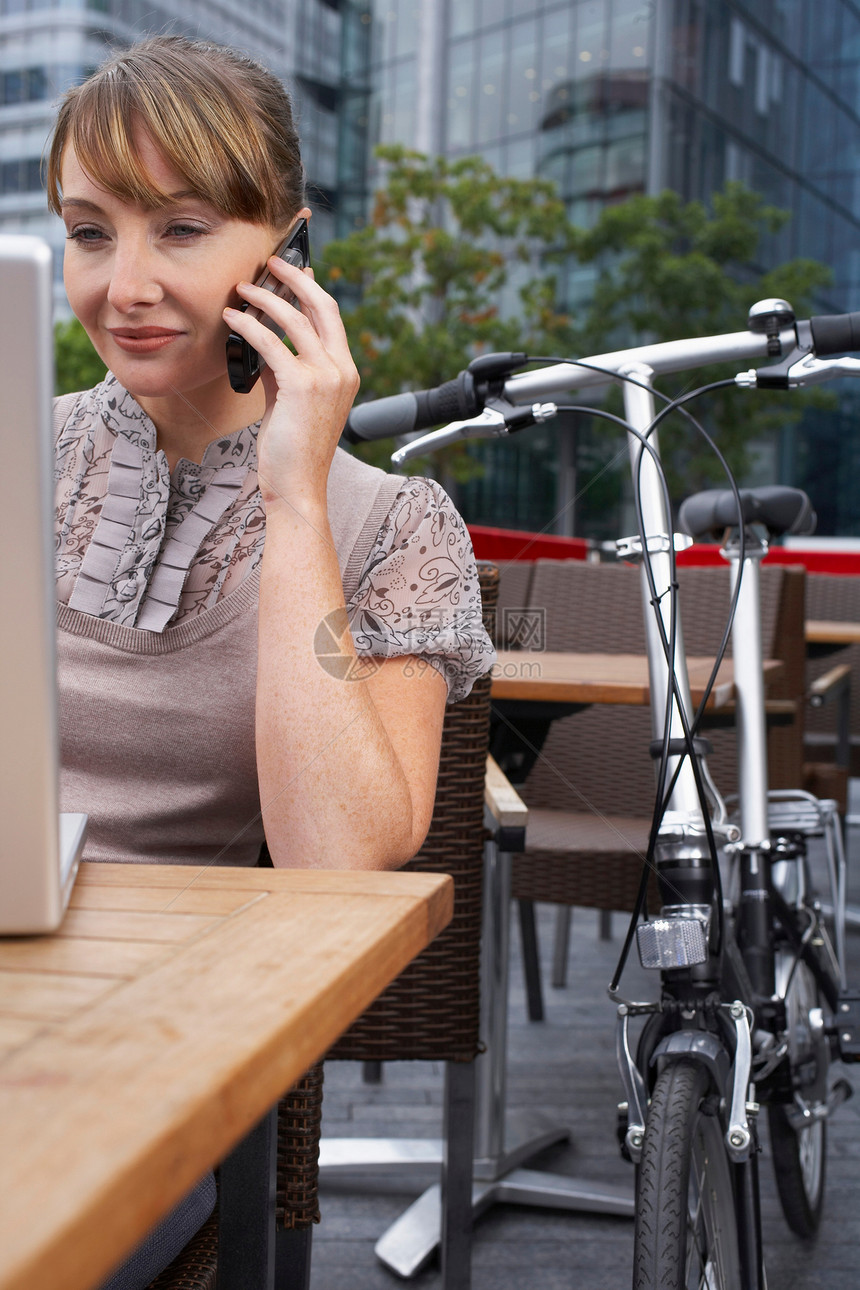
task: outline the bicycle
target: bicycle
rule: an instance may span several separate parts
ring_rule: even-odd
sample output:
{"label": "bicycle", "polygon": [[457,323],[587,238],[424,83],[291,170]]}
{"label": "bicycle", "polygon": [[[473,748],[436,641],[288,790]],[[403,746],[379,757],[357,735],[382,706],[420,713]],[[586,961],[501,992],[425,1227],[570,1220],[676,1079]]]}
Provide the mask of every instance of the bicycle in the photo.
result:
{"label": "bicycle", "polygon": [[[860,995],[844,989],[845,868],[836,813],[806,794],[768,795],[765,711],[758,598],[758,572],[769,538],[809,524],[809,501],[798,489],[739,490],[729,475],[729,489],[688,500],[683,514],[697,536],[722,528],[732,571],[732,610],[711,680],[712,684],[733,625],[739,760],[739,812],[730,816],[707,770],[707,746],[698,733],[704,705],[691,709],[674,568],[675,545],[657,445],[657,426],[677,408],[693,422],[687,404],[720,381],[672,401],[656,415],[652,377],[724,361],[778,360],[738,374],[733,383],[746,388],[787,389],[860,372],[860,359],[835,356],[860,347],[860,313],[798,321],[786,301],[768,299],[753,307],[746,332],[638,347],[578,360],[533,359],[524,353],[480,356],[454,379],[437,388],[359,405],[349,417],[353,438],[386,438],[457,420],[401,447],[391,458],[397,464],[459,439],[503,437],[555,416],[559,404],[539,401],[613,380],[623,382],[625,417],[564,404],[621,423],[627,431],[639,533],[617,545],[624,556],[641,562],[658,795],[642,884],[610,993],[618,1004],[617,1053],[624,1088],[622,1149],[637,1167],[634,1290],[698,1286],[710,1290],[765,1290],[759,1207],[757,1114],[762,1103],[767,1109],[783,1212],[792,1230],[809,1237],[818,1225],[823,1201],[827,1118],[852,1091],[846,1080],[828,1081],[830,1060],[860,1061]],[[836,950],[810,886],[805,842],[813,823],[831,832],[829,869]],[[626,1000],[619,993],[620,976],[635,938],[643,966],[660,972],[660,998],[646,1003]],[[662,904],[658,918],[650,918],[644,904],[650,865],[656,868]],[[645,1018],[634,1055],[629,1028],[632,1018]]]}

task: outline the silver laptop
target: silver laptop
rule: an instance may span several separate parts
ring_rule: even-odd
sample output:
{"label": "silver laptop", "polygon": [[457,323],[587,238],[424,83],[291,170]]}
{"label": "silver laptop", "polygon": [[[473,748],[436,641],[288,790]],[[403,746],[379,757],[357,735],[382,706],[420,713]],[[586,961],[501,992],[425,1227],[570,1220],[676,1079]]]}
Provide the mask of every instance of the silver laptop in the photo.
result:
{"label": "silver laptop", "polygon": [[0,457],[4,487],[0,496],[0,935],[53,931],[62,920],[76,874],[84,840],[86,815],[60,815],[53,545],[52,395],[53,391],[52,254],[46,242],[34,237],[0,235]]}

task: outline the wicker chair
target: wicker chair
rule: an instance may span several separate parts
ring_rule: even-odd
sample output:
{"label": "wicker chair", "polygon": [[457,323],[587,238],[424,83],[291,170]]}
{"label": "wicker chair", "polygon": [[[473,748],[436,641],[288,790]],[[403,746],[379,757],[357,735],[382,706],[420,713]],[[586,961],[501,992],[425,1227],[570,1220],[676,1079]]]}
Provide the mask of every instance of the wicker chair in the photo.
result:
{"label": "wicker chair", "polygon": [[[310,1284],[310,1253],[312,1224],[319,1222],[317,1183],[322,1101],[323,1068],[320,1062],[309,1070],[279,1103],[277,1115],[277,1169],[275,1223],[276,1290],[307,1290]],[[222,1166],[218,1209],[177,1257],[150,1285],[147,1290],[216,1290],[220,1248],[224,1273],[225,1243],[230,1251],[226,1256],[226,1264],[233,1264],[245,1245],[247,1217],[242,1203],[249,1185],[257,1183],[255,1176],[249,1180],[247,1163],[242,1164],[241,1149]],[[242,1284],[241,1270],[234,1266],[229,1268],[233,1285]],[[228,1203],[223,1203],[223,1191],[229,1190]],[[238,1204],[230,1203],[237,1193]],[[254,1175],[261,1172],[252,1166]]]}
{"label": "wicker chair", "polygon": [[[446,710],[435,810],[426,842],[406,869],[454,875],[455,901],[453,921],[336,1043],[327,1058],[370,1062],[413,1060],[445,1062],[445,1123],[457,1122],[457,1132],[446,1133],[446,1149],[442,1180],[442,1277],[445,1290],[468,1286],[471,1255],[471,1199],[473,1150],[474,1060],[479,1050],[480,969],[484,840],[484,778],[488,743],[490,676],[483,676],[466,699]],[[478,565],[486,626],[491,631],[499,577],[494,565]]]}
{"label": "wicker chair", "polygon": [[[831,796],[839,798],[844,812],[847,776],[860,774],[860,644],[827,651],[810,651],[807,677],[812,689],[836,666],[847,664],[850,669],[850,689],[846,695],[848,701],[847,730],[839,730],[839,708],[822,702],[808,715],[805,737],[805,753],[809,775],[827,773],[831,788]],[[854,622],[860,621],[860,576],[810,574],[807,580],[807,615],[808,619]],[[840,742],[847,743],[847,747],[839,748]]]}
{"label": "wicker chair", "polygon": [[[563,985],[570,907],[577,905],[607,911],[634,908],[654,799],[654,773],[647,753],[652,731],[648,709],[597,706],[553,722],[540,757],[520,790],[530,812],[526,850],[514,858],[512,891],[519,900],[526,929],[533,917],[527,902],[544,901],[560,904],[553,983]],[[538,561],[531,582],[530,605],[546,612],[546,649],[645,653],[639,571],[628,566],[596,565],[573,561]],[[762,569],[762,634],[766,656],[783,659],[783,675],[771,692],[777,711],[769,735],[770,778],[774,787],[796,787],[801,781],[803,722],[803,571],[780,566]],[[729,606],[728,568],[689,568],[678,570],[686,647],[691,656],[715,653]],[[730,727],[705,730],[715,749],[708,762],[722,792],[732,793],[736,785],[734,731]],[[536,957],[526,952],[531,935],[523,937],[531,1017],[541,1016],[540,989]],[[653,883],[648,902],[653,905],[656,894]]]}

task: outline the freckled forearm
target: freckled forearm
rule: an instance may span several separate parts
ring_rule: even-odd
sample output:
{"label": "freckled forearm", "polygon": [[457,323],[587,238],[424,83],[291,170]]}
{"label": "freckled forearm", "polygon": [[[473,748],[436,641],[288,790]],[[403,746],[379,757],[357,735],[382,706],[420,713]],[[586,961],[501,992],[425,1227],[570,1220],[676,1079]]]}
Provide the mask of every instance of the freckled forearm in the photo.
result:
{"label": "freckled forearm", "polygon": [[257,758],[264,823],[273,863],[292,867],[392,867],[409,857],[413,830],[411,789],[364,681],[345,679],[353,649],[346,623],[342,586],[327,517],[311,504],[298,510],[284,504],[269,510],[260,595],[257,695]]}

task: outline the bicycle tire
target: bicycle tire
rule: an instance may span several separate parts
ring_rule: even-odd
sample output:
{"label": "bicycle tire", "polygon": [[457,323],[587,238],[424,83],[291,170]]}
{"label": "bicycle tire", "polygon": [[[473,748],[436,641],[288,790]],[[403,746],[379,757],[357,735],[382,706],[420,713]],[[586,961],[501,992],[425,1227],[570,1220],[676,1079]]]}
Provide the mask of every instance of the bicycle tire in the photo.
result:
{"label": "bicycle tire", "polygon": [[[817,1118],[807,1127],[796,1128],[789,1118],[788,1108],[782,1103],[771,1103],[767,1106],[772,1159],[781,1207],[788,1226],[798,1236],[808,1239],[814,1236],[819,1226],[823,1204],[826,1175],[827,1127],[825,1118]],[[788,1042],[792,1068],[796,1069],[816,1051],[810,1032],[809,1016],[811,1011],[820,1007],[820,994],[811,972],[803,962],[797,965],[787,997]],[[825,1041],[817,1046],[820,1061],[829,1051]]]}
{"label": "bicycle tire", "polygon": [[733,1184],[720,1120],[716,1112],[719,1100],[711,1094],[709,1073],[701,1063],[681,1060],[668,1065],[658,1076],[651,1099],[637,1179],[633,1290],[739,1290],[741,1276]]}

